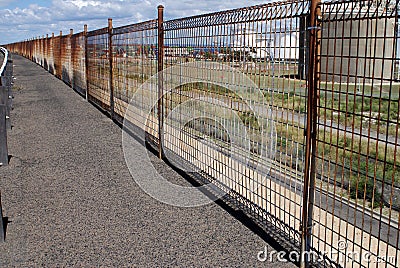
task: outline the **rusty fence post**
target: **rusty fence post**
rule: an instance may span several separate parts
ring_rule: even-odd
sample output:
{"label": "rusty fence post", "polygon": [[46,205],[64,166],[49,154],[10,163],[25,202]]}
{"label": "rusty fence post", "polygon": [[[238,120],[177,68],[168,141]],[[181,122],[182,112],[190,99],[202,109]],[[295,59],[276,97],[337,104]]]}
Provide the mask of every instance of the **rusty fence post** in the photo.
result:
{"label": "rusty fence post", "polygon": [[68,37],[69,54],[68,57],[68,77],[71,89],[74,89],[73,80],[73,67],[72,62],[73,64],[72,55],[72,48],[73,50],[72,43],[73,29],[70,29],[70,33]]}
{"label": "rusty fence post", "polygon": [[45,41],[45,61],[44,65],[46,70],[49,71],[49,50],[48,46],[49,42],[49,38],[48,34],[46,34]]}
{"label": "rusty fence post", "polygon": [[113,44],[112,40],[113,34],[113,27],[112,20],[110,17],[108,20],[108,50],[109,70],[109,80],[110,100],[110,113],[111,119],[114,119],[114,96],[113,77]]}
{"label": "rusty fence post", "polygon": [[88,27],[86,23],[84,26],[84,36],[85,56],[85,67],[86,85],[86,89],[85,94],[86,100],[88,100],[89,88],[89,81],[88,58],[88,36],[87,38]]}
{"label": "rusty fence post", "polygon": [[29,42],[27,38],[24,43],[23,54],[24,57],[29,58],[29,50],[28,52],[29,48],[29,44],[28,42]]}
{"label": "rusty fence post", "polygon": [[306,151],[304,175],[303,200],[302,205],[301,232],[301,258],[300,267],[304,268],[310,265],[312,253],[310,254],[312,238],[313,215],[313,211],[315,184],[315,175],[316,148],[317,128],[318,80],[319,66],[319,41],[318,36],[320,33],[319,25],[317,21],[320,14],[320,8],[321,0],[311,0],[309,20],[310,26],[308,29],[309,34],[308,73],[307,78],[308,86],[307,109],[306,136]]}
{"label": "rusty fence post", "polygon": [[33,61],[34,55],[34,38],[31,38],[29,42],[30,46],[30,60]]}
{"label": "rusty fence post", "polygon": [[158,147],[158,155],[161,160],[163,157],[163,128],[163,99],[163,73],[162,73],[164,65],[164,39],[163,20],[163,16],[164,8],[161,4],[158,7],[158,65],[158,108],[157,106],[158,112],[158,140],[159,138]]}
{"label": "rusty fence post", "polygon": [[44,35],[42,35],[41,44],[41,53],[42,57],[41,62],[41,66],[44,67],[45,54],[45,50],[44,46],[45,44],[43,43],[45,43],[44,39],[45,41],[44,37],[45,39]]}
{"label": "rusty fence post", "polygon": [[53,32],[50,39],[50,47],[52,63],[53,66],[50,68],[51,72],[50,73],[54,75],[55,75],[55,59],[54,54],[55,56],[54,49],[54,41],[55,35]]}
{"label": "rusty fence post", "polygon": [[63,33],[64,32],[60,31],[59,40],[59,53],[58,62],[57,64],[58,68],[56,70],[56,77],[57,77],[62,80],[63,80],[62,74],[63,70],[62,71],[63,67],[62,68],[63,64]]}
{"label": "rusty fence post", "polygon": [[38,37],[35,37],[33,42],[34,46],[34,53],[33,51],[34,56],[33,58],[35,63],[38,64],[38,39],[39,41]]}

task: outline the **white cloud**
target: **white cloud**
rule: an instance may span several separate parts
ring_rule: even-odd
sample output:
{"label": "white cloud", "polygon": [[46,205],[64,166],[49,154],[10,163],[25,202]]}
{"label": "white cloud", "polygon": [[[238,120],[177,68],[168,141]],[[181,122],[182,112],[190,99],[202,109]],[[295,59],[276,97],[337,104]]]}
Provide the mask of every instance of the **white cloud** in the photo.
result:
{"label": "white cloud", "polygon": [[[114,25],[119,26],[156,18],[157,14],[157,6],[162,3],[165,8],[165,18],[170,19],[177,18],[244,6],[265,3],[265,1],[257,0],[252,1],[230,0],[219,1],[211,0],[196,1],[190,0],[185,0],[181,1],[177,0],[111,0],[107,1],[103,0],[53,0],[50,7],[44,7],[34,4],[26,8],[4,9],[0,11],[0,32],[5,33],[0,36],[0,43],[5,43],[22,40],[51,33],[52,32],[59,33],[59,31],[68,32],[71,27],[76,32],[82,31],[84,24],[88,24],[90,30],[105,27],[109,17],[114,18]],[[0,0],[0,5],[8,3],[13,0]]]}
{"label": "white cloud", "polygon": [[93,6],[97,6],[101,5],[101,2],[99,1],[91,1],[75,0],[71,0],[69,1],[64,1],[65,3],[69,3],[73,5],[78,7],[80,10],[82,7]]}

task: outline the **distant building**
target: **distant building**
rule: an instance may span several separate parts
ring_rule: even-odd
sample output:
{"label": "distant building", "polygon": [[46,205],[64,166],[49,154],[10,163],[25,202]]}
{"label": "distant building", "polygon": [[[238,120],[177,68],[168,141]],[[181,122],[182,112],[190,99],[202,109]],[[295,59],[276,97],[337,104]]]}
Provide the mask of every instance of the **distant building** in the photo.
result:
{"label": "distant building", "polygon": [[185,47],[173,47],[165,46],[164,48],[164,52],[165,56],[178,57],[186,57],[190,55],[191,53],[191,48]]}
{"label": "distant building", "polygon": [[[329,10],[330,14],[321,14],[324,20],[321,35],[321,81],[337,81],[356,82],[360,77],[365,78],[365,82],[369,83],[377,79],[390,80],[394,72],[393,58],[397,58],[398,51],[396,43],[396,21],[394,17],[380,16],[378,15],[393,11],[393,0],[388,4],[387,8],[378,7],[371,1],[361,1],[337,6],[337,10]],[[300,67],[305,66],[307,57],[304,40],[300,43],[300,38],[306,38],[297,30],[288,28],[285,32],[282,24],[276,31],[266,32],[262,30],[256,31],[252,29],[244,28],[235,31],[232,35],[230,46],[233,51],[246,54],[257,60],[288,61],[298,62]],[[305,76],[304,70],[299,70],[300,78]],[[305,24],[300,31],[305,32]],[[359,19],[369,17],[369,19]]]}
{"label": "distant building", "polygon": [[263,36],[253,30],[245,29],[241,29],[234,34],[231,46],[234,51],[238,51],[247,52],[252,58],[260,60],[276,60],[297,61],[299,57],[299,32],[294,32],[282,33],[270,35],[269,37]]}
{"label": "distant building", "polygon": [[288,32],[290,33],[280,34],[276,35],[274,40],[271,45],[274,56],[274,58],[280,60],[293,61],[297,61],[299,58],[299,32]]}
{"label": "distant building", "polygon": [[[394,73],[393,58],[396,58],[396,22],[394,18],[380,17],[376,15],[385,12],[383,9],[370,6],[365,6],[355,2],[353,7],[346,7],[346,10],[335,10],[331,16],[328,14],[323,14],[323,18],[330,21],[325,23],[325,28],[322,29],[321,52],[321,80],[325,81],[360,82],[356,80],[363,79],[367,84],[378,79],[385,79],[389,81]],[[368,20],[359,19],[359,18],[369,16]]]}

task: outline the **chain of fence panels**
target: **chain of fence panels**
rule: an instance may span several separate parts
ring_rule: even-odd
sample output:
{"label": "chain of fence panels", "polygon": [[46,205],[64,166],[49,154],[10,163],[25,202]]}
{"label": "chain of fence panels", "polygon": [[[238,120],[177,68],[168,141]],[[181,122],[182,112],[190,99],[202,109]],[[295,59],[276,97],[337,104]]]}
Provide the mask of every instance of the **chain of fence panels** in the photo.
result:
{"label": "chain of fence panels", "polygon": [[[108,27],[90,32],[39,38],[9,45],[9,49],[35,61],[64,81],[120,123],[126,120],[146,132],[148,139],[171,164],[197,175],[205,182],[211,181],[226,193],[226,198],[249,215],[274,237],[295,251],[302,265],[310,264],[337,267],[398,267],[400,255],[400,230],[399,115],[400,65],[398,1],[301,1],[295,0],[267,4],[185,18],[164,21],[160,7],[158,19],[116,28],[109,22]],[[153,78],[160,90],[157,95],[144,95],[138,107],[150,111],[144,124],[141,115],[127,112],[130,101],[142,85]]]}

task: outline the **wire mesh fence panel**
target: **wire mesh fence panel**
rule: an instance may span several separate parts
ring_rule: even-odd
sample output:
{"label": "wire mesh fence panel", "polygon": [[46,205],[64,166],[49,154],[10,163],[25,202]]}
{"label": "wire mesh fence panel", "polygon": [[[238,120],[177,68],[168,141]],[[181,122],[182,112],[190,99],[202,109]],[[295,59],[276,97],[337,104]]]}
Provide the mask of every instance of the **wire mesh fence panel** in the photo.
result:
{"label": "wire mesh fence panel", "polygon": [[62,71],[61,52],[62,54],[61,47],[61,36],[57,36],[52,38],[52,48],[53,60],[54,68],[53,73],[57,78],[61,78]]}
{"label": "wire mesh fence panel", "polygon": [[37,40],[34,40],[32,43],[33,47],[32,56],[34,62],[37,63],[38,53],[37,55],[38,51],[38,47]]}
{"label": "wire mesh fence panel", "polygon": [[41,65],[42,56],[41,49],[41,39],[38,38],[36,41],[36,63],[40,65]]}
{"label": "wire mesh fence panel", "polygon": [[17,44],[19,43],[13,45],[15,48],[17,53],[18,53],[24,56],[24,53],[25,49],[24,51],[25,42],[20,42],[22,43]]}
{"label": "wire mesh fence panel", "polygon": [[315,250],[327,254],[326,262],[355,267],[398,267],[400,255],[399,232],[400,188],[400,154],[398,148],[400,144],[398,132],[399,122],[399,92],[400,84],[395,78],[396,67],[399,60],[398,51],[398,1],[348,1],[346,2],[324,2],[321,6],[321,16],[318,23],[321,28],[320,39],[320,53],[319,92],[317,134],[315,202],[313,215],[315,224],[312,235],[312,246]]}
{"label": "wire mesh fence panel", "polygon": [[71,65],[71,35],[66,35],[61,37],[61,80],[65,82],[66,84],[71,85],[72,74]]}
{"label": "wire mesh fence panel", "polygon": [[38,39],[35,39],[33,42],[34,51],[33,52],[33,60],[37,65],[39,62],[40,52],[39,48],[39,44]]}
{"label": "wire mesh fence panel", "polygon": [[53,74],[54,74],[54,69],[55,69],[54,65],[53,48],[54,44],[53,42],[53,38],[48,38],[47,41],[47,59],[48,71]]}
{"label": "wire mesh fence panel", "polygon": [[23,55],[24,55],[29,58],[29,54],[28,49],[29,49],[28,44],[28,42],[24,42],[22,45]]}
{"label": "wire mesh fence panel", "polygon": [[109,55],[109,41],[108,28],[104,28],[87,34],[87,54],[88,58],[87,60],[88,90],[88,99],[101,108],[108,111],[110,110],[110,91],[109,76],[110,72]]}
{"label": "wire mesh fence panel", "polygon": [[24,42],[23,47],[23,51],[25,52],[23,52],[26,57],[30,59],[30,43],[26,42]]}
{"label": "wire mesh fence panel", "polygon": [[36,43],[34,39],[31,43],[31,60],[36,63]]}
{"label": "wire mesh fence panel", "polygon": [[47,37],[44,37],[42,40],[43,47],[42,52],[43,53],[42,66],[45,70],[48,70],[48,50],[47,41]]}
{"label": "wire mesh fence panel", "polygon": [[72,35],[71,38],[71,78],[72,87],[78,92],[83,95],[86,95],[86,86],[87,88],[86,79],[86,73],[85,38],[86,38],[84,33],[77,33],[79,34]]}
{"label": "wire mesh fence panel", "polygon": [[44,51],[43,38],[41,38],[38,40],[39,46],[39,50],[38,54],[39,54],[38,60],[38,64],[43,67]]}
{"label": "wire mesh fence panel", "polygon": [[165,33],[164,62],[164,151],[171,162],[208,178],[228,195],[240,200],[239,206],[261,222],[276,234],[283,234],[286,241],[297,247],[300,240],[299,228],[301,216],[304,152],[305,144],[304,136],[307,93],[304,77],[306,28],[301,29],[308,11],[308,1],[287,1],[168,21],[163,24]]}
{"label": "wire mesh fence panel", "polygon": [[43,67],[43,60],[44,56],[43,51],[44,48],[43,43],[43,38],[39,38],[41,39],[38,39],[38,44],[39,48],[38,55],[39,53],[38,60],[38,64]]}
{"label": "wire mesh fence panel", "polygon": [[[113,29],[113,37],[112,41],[113,49],[113,69],[114,107],[115,117],[120,123],[124,119],[136,125],[146,132],[154,142],[158,137],[158,123],[157,110],[155,105],[157,102],[157,94],[151,94],[157,92],[156,81],[153,76],[157,74],[158,67],[157,62],[157,42],[158,36],[157,19],[145,22]],[[150,111],[147,118],[147,125],[142,125],[143,118],[137,118],[141,115],[127,111],[128,104],[141,106],[141,109]],[[141,94],[141,98],[136,98],[131,101],[135,94]],[[138,90],[143,90],[144,94],[139,93]]]}
{"label": "wire mesh fence panel", "polygon": [[32,60],[32,42],[30,42],[26,44],[27,48],[27,53],[26,53],[30,60],[31,58]]}
{"label": "wire mesh fence panel", "polygon": [[27,57],[30,59],[30,43],[26,42],[24,42],[23,47],[24,53],[26,56]]}

